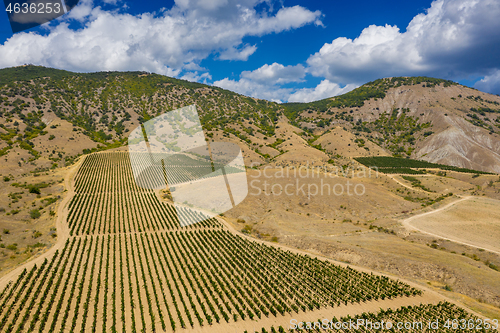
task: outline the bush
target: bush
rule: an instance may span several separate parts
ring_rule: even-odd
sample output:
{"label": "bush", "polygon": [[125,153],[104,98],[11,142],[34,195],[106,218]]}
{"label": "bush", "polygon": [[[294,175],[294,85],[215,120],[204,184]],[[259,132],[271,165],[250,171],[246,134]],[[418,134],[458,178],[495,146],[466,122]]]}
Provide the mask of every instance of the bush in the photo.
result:
{"label": "bush", "polygon": [[29,193],[37,194],[41,194],[40,189],[36,186],[30,186],[29,189]]}
{"label": "bush", "polygon": [[249,225],[247,225],[240,231],[245,234],[250,234],[252,229],[253,228]]}
{"label": "bush", "polygon": [[5,247],[10,250],[15,251],[17,250],[17,244],[13,243],[15,244],[12,244]]}
{"label": "bush", "polygon": [[8,229],[3,229],[3,234],[10,234],[10,230]]}
{"label": "bush", "polygon": [[30,211],[30,216],[32,219],[36,219],[40,217],[41,215],[40,211],[38,209],[34,209]]}

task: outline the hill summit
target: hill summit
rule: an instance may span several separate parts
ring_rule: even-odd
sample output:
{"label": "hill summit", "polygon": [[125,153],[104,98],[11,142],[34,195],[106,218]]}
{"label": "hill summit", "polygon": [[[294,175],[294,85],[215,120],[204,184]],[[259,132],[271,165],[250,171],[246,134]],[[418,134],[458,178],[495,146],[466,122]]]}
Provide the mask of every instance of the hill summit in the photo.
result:
{"label": "hill summit", "polygon": [[301,165],[308,162],[344,165],[355,157],[380,156],[395,156],[485,171],[500,173],[500,97],[484,93],[447,80],[423,77],[399,77],[380,79],[366,84],[346,94],[310,103],[292,103],[280,104],[244,96],[219,88],[144,72],[117,72],[77,73],[29,65],[0,70],[0,155],[5,161],[4,167],[19,173],[60,167],[70,163],[79,155],[100,150],[118,148],[126,146],[128,133],[145,121],[165,112],[196,103],[207,138],[211,140],[237,142],[242,148],[247,162],[257,165]]}

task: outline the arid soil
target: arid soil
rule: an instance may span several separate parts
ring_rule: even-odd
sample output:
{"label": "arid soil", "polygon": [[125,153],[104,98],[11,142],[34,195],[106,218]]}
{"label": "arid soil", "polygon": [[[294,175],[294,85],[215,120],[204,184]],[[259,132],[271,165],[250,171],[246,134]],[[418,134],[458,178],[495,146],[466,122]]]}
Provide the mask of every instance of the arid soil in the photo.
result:
{"label": "arid soil", "polygon": [[449,205],[440,208],[435,211],[409,218],[403,221],[404,225],[410,228],[442,238],[451,240],[455,242],[485,250],[500,255],[500,201],[494,199],[479,197],[466,197]]}

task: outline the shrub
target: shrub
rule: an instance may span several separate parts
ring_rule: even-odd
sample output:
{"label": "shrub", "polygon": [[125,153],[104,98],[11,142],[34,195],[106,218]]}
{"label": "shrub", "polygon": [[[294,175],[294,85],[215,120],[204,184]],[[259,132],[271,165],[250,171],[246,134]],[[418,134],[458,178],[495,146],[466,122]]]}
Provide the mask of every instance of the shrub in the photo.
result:
{"label": "shrub", "polygon": [[40,189],[36,186],[30,186],[29,189],[29,193],[37,194],[41,194]]}
{"label": "shrub", "polygon": [[5,247],[10,250],[15,251],[17,250],[17,244],[13,243],[15,244],[12,244]]}
{"label": "shrub", "polygon": [[38,209],[34,209],[30,211],[30,216],[32,219],[36,219],[40,217],[41,215],[40,211]]}
{"label": "shrub", "polygon": [[250,234],[252,229],[253,228],[249,225],[245,225],[245,227],[240,231],[245,234]]}

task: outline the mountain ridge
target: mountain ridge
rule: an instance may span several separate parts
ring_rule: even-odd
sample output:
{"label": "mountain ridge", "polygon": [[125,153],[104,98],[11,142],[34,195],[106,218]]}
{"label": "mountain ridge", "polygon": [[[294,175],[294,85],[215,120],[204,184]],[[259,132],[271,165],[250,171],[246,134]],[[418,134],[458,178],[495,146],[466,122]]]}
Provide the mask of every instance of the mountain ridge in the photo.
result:
{"label": "mountain ridge", "polygon": [[[483,93],[448,80],[423,77],[398,77],[379,79],[368,83],[345,94],[309,103],[289,103],[281,104],[249,97],[219,88],[145,72],[116,72],[74,73],[37,66],[28,65],[0,70],[0,157],[29,170],[59,167],[69,163],[78,155],[94,151],[122,147],[127,143],[127,133],[143,122],[160,114],[186,105],[197,104],[207,137],[212,140],[232,141],[241,145],[248,163],[279,165],[301,165],[305,155],[324,163],[343,165],[356,156],[387,155],[412,158],[484,171],[500,173],[500,97]],[[339,141],[330,134],[338,132]],[[278,130],[288,123],[286,131]]]}

